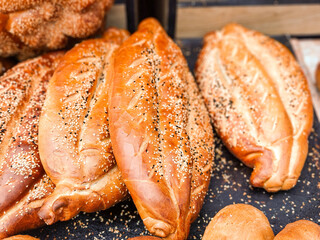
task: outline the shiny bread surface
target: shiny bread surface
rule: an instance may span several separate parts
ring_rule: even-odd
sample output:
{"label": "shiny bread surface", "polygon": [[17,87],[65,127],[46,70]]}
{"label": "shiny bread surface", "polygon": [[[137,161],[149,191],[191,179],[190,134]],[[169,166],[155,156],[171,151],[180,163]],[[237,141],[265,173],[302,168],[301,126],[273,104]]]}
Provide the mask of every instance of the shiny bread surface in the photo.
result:
{"label": "shiny bread surface", "polygon": [[187,63],[180,49],[167,35],[162,27],[155,19],[149,18],[140,23],[138,30],[128,39],[121,46],[117,51],[115,59],[115,66],[110,105],[110,132],[113,148],[117,163],[130,194],[147,229],[154,235],[167,239],[187,239],[191,222],[196,218],[202,206],[210,180],[210,173],[213,161],[213,149],[214,145],[213,134],[208,113],[193,77],[188,68]]}
{"label": "shiny bread surface", "polygon": [[80,211],[91,212],[107,209],[127,196],[127,191],[115,162],[109,135],[108,116],[109,92],[109,82],[113,75],[113,56],[115,51],[119,46],[129,35],[126,31],[112,28],[107,31],[104,38],[88,40],[77,45],[65,54],[51,79],[39,124],[39,149],[42,163],[45,170],[56,186],[55,190],[51,196],[45,200],[44,204],[39,212],[39,216],[48,224],[52,224],[57,221],[66,221],[77,215]]}
{"label": "shiny bread surface", "polygon": [[35,228],[45,224],[39,218],[37,213],[42,203],[44,198],[52,192],[54,187],[53,183],[49,180],[44,171],[41,163],[38,148],[38,128],[39,118],[46,94],[48,82],[64,53],[58,52],[56,53],[51,53],[21,63],[6,72],[0,79],[0,129],[1,127],[0,136],[0,238],[6,237],[24,230]]}
{"label": "shiny bread surface", "polygon": [[306,79],[300,67],[288,49],[278,42],[260,33],[245,28],[237,24],[229,24],[220,31],[207,34],[204,39],[204,45],[199,56],[196,67],[196,77],[217,131],[224,143],[233,154],[253,170],[250,180],[252,185],[256,187],[261,187],[271,192],[290,189],[295,186],[302,170],[308,151],[308,136],[311,130],[313,121],[313,110],[310,93]]}

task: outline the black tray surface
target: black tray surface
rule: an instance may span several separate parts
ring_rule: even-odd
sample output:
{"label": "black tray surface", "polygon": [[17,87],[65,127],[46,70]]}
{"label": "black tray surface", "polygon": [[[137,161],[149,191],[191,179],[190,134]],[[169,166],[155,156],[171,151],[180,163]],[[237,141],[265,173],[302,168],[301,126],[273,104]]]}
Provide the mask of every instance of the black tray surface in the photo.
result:
{"label": "black tray surface", "polygon": [[[238,160],[225,148],[216,134],[215,165],[211,180],[209,189],[202,209],[199,216],[192,225],[190,231],[189,239],[201,239],[205,229],[211,219],[220,210],[227,205],[237,203],[245,203],[253,205],[264,212],[268,218],[275,233],[276,234],[288,223],[301,219],[308,219],[320,225],[320,124],[315,118],[312,132],[309,138],[309,151],[307,159],[299,180],[296,187],[289,191],[284,191],[272,194],[260,189],[252,188],[249,184],[249,178],[252,170],[244,165]],[[28,234],[45,239],[124,239],[140,235],[148,235],[148,231],[145,228],[132,201],[127,200],[107,210],[95,213],[82,213],[71,220],[66,222],[59,222],[51,226],[46,226],[42,228],[26,232]],[[201,47],[201,39],[183,39],[177,41],[186,56],[190,69],[194,69],[196,59]],[[287,36],[275,37],[278,40],[291,49]]]}

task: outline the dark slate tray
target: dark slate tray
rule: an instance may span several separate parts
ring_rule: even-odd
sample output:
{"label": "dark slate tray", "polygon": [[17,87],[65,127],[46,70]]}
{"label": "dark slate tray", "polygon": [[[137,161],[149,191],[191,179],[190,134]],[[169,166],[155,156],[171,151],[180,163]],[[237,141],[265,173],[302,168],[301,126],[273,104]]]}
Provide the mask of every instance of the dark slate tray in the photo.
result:
{"label": "dark slate tray", "polygon": [[[268,218],[275,233],[276,234],[288,223],[301,219],[307,219],[320,224],[320,124],[315,118],[312,132],[309,138],[309,154],[300,178],[295,188],[289,191],[271,194],[261,189],[253,189],[249,184],[249,178],[252,170],[245,166],[228,152],[216,134],[216,150],[215,167],[213,172],[209,190],[206,197],[204,204],[199,216],[192,225],[190,231],[189,239],[201,239],[203,233],[211,218],[221,209],[229,204],[238,203],[248,203],[258,208],[264,212]],[[88,214],[82,213],[70,221],[57,223],[51,226],[46,226],[42,228],[27,232],[27,234],[45,239],[125,239],[143,234],[148,234],[142,222],[132,201],[128,200],[104,211]],[[190,69],[194,69],[194,65],[201,46],[201,39],[184,39],[177,41],[187,58]],[[275,37],[291,49],[288,38],[284,37]]]}

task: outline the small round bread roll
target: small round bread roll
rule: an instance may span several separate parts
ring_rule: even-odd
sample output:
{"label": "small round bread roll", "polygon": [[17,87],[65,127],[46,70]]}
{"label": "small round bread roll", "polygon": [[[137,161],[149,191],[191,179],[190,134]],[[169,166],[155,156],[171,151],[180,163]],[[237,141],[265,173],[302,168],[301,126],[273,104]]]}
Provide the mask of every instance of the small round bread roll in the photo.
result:
{"label": "small round bread roll", "polygon": [[316,85],[319,91],[320,91],[320,64],[319,62],[316,70]]}
{"label": "small round bread roll", "polygon": [[294,222],[287,225],[286,226],[274,239],[275,240],[320,240],[320,226],[317,224],[307,220],[301,220]]}
{"label": "small round bread roll", "polygon": [[40,240],[37,238],[35,238],[28,235],[15,235],[17,236],[13,236],[8,238],[2,239],[5,240]]}
{"label": "small round bread roll", "polygon": [[236,204],[227,206],[218,212],[214,218],[210,222],[206,229],[202,240],[237,240],[241,239],[250,240],[270,240],[274,239],[274,235],[269,222],[266,216],[261,211],[254,207],[250,205],[242,204]]}
{"label": "small round bread roll", "polygon": [[140,236],[138,237],[130,238],[127,240],[161,240],[161,238],[154,237],[152,236]]}

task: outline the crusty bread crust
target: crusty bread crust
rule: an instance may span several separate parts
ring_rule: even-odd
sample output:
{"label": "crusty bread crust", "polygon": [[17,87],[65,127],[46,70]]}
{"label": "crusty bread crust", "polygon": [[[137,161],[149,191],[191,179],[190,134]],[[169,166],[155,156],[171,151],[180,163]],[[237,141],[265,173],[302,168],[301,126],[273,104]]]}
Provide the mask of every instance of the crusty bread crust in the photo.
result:
{"label": "crusty bread crust", "polygon": [[191,222],[196,218],[201,208],[210,180],[210,172],[213,161],[213,149],[214,145],[213,134],[209,116],[194,80],[188,68],[187,63],[180,49],[167,35],[159,23],[154,19],[146,19],[139,26],[138,31],[125,41],[117,51],[115,59],[115,69],[110,106],[110,132],[117,163],[127,187],[145,225],[152,234],[168,239],[187,239]]}
{"label": "crusty bread crust", "polygon": [[65,221],[75,216],[81,211],[92,212],[108,208],[126,197],[127,191],[115,162],[108,130],[108,100],[109,82],[113,74],[113,54],[123,40],[127,38],[129,34],[123,30],[111,29],[105,35],[106,39],[97,39],[84,41],[66,53],[62,59],[51,80],[48,89],[47,96],[41,116],[39,128],[39,149],[42,162],[45,170],[56,186],[54,193],[46,200],[39,213],[40,217],[49,225],[57,221]]}
{"label": "crusty bread crust", "polygon": [[235,204],[233,205],[228,205],[218,212],[210,222],[206,229],[202,240],[212,240],[216,239],[237,240],[243,239],[262,240],[274,240],[274,234],[267,218],[264,213],[259,210],[251,205],[243,204]]}
{"label": "crusty bread crust", "polygon": [[10,238],[6,238],[3,240],[40,240],[37,238],[35,238],[28,235],[15,235],[17,236],[8,237]]}
{"label": "crusty bread crust", "polygon": [[311,239],[315,240],[319,240],[320,238],[320,226],[317,224],[307,220],[301,220],[294,222],[287,225],[286,226],[281,232],[277,234],[274,240],[298,240],[296,239],[303,240],[311,240]]}
{"label": "crusty bread crust", "polygon": [[0,238],[6,237],[21,231],[37,227],[45,223],[39,219],[37,213],[45,197],[49,195],[53,190],[54,186],[45,174],[41,164],[38,149],[38,125],[41,109],[45,98],[47,85],[52,74],[63,54],[62,52],[48,54],[31,60],[23,62],[6,72],[0,79],[0,124],[1,128],[0,141]]}
{"label": "crusty bread crust", "polygon": [[38,213],[43,203],[45,198],[50,195],[53,191],[55,186],[45,173],[41,178],[40,178],[30,187],[26,194],[22,196],[20,200],[14,203],[12,207],[7,209],[5,213],[3,211],[0,217],[0,239],[28,230],[37,228],[45,225],[44,221],[39,218]]}
{"label": "crusty bread crust", "polygon": [[82,38],[87,37],[97,31],[102,26],[106,11],[112,6],[114,0],[22,0],[0,0],[0,56],[6,57],[18,54],[20,58],[25,58],[42,50],[57,49],[64,47],[67,42],[69,37],[76,38]]}
{"label": "crusty bread crust", "polygon": [[313,110],[307,82],[301,69],[288,49],[278,42],[257,32],[249,30],[237,24],[229,24],[221,31],[210,33],[205,36],[203,48],[199,56],[196,67],[196,76],[210,112],[216,129],[221,138],[230,151],[248,166],[254,169],[250,179],[253,186],[262,187],[271,192],[282,190],[287,190],[295,186],[306,159],[308,148],[308,138],[313,122]]}

